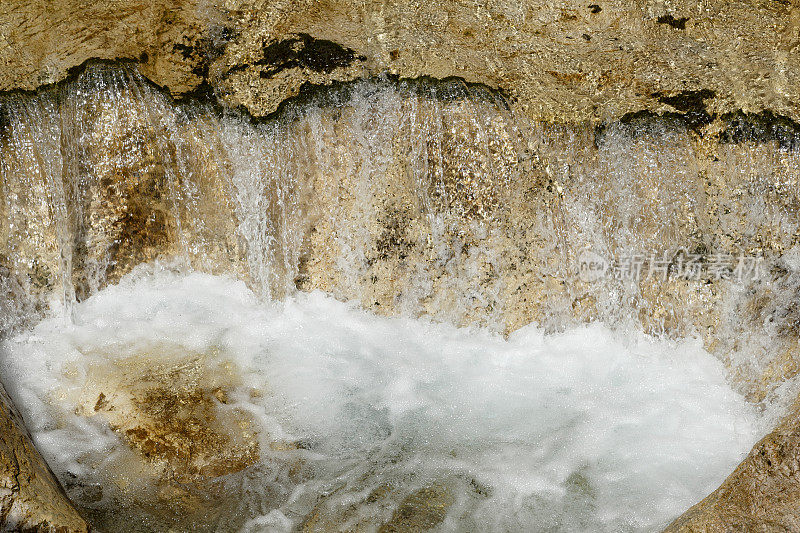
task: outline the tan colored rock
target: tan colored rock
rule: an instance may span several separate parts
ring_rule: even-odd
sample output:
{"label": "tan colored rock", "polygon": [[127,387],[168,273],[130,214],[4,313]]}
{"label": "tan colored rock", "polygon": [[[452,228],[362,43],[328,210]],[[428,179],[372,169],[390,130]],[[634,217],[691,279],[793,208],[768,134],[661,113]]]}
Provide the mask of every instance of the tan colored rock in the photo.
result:
{"label": "tan colored rock", "polygon": [[[70,488],[78,497],[75,501],[83,506],[94,525],[103,530],[138,531],[137,523],[144,522],[159,530],[170,529],[208,531],[221,527],[233,530],[250,517],[236,502],[242,495],[225,487],[225,479],[241,483],[264,476],[271,482],[283,468],[297,483],[301,480],[305,466],[294,457],[291,446],[271,448],[276,462],[273,473],[261,473],[260,427],[251,414],[231,405],[230,396],[240,383],[238,371],[232,363],[221,361],[218,353],[187,353],[164,345],[157,352],[133,355],[119,360],[98,358],[85,374],[66,369],[64,385],[57,395],[60,401],[75,406],[74,412],[87,418],[100,417],[107,423],[124,444],[115,451],[116,461],[96,468],[96,478],[103,480],[102,484],[81,485],[81,480],[75,480]],[[85,459],[91,465],[100,458]],[[103,506],[94,505],[105,497]]]}
{"label": "tan colored rock", "polygon": [[205,26],[196,1],[176,2],[158,2],[140,1],[99,3],[87,0],[54,3],[38,0],[34,2],[11,2],[4,4],[0,21],[0,34],[3,89],[19,88],[28,90],[63,79],[71,68],[93,58],[141,60],[150,66],[150,73],[159,72],[158,82],[175,87],[180,92],[194,89],[202,81],[193,71],[198,59],[191,52]]}
{"label": "tan colored rock", "polygon": [[796,405],[792,413],[774,430],[755,445],[747,457],[722,484],[716,491],[690,509],[666,529],[664,533],[725,533],[733,531],[743,531],[757,533],[800,530],[800,509],[797,503],[800,499],[800,420]]}
{"label": "tan colored rock", "polygon": [[158,475],[173,482],[188,483],[240,471],[256,463],[259,457],[258,429],[251,416],[226,406],[229,392],[238,385],[236,369],[229,364],[216,368],[211,365],[215,354],[173,354],[160,352],[93,366],[80,389],[77,410],[86,417],[101,416],[141,456],[153,466]]}
{"label": "tan colored rock", "polygon": [[[124,56],[137,58],[145,45],[142,71],[179,94],[207,79],[224,102],[264,116],[306,83],[325,84],[388,70],[401,75],[457,76],[505,89],[518,98],[509,110],[498,94],[462,83],[420,82],[423,92],[397,90],[397,107],[324,106],[307,116],[278,115],[288,136],[273,138],[247,124],[243,130],[294,157],[257,183],[252,213],[261,213],[276,242],[269,276],[259,277],[259,241],[241,250],[236,219],[247,221],[235,179],[235,159],[215,136],[221,124],[210,114],[182,116],[170,101],[128,70],[118,88],[108,83],[117,74],[104,72],[86,83],[56,87],[67,98],[100,93],[80,113],[69,107],[59,109],[66,137],[83,143],[66,151],[67,173],[58,176],[64,191],[79,191],[64,202],[70,226],[58,229],[62,214],[49,209],[59,181],[42,170],[42,154],[25,152],[24,119],[4,127],[3,154],[12,154],[13,171],[3,174],[0,211],[0,266],[23,314],[41,312],[41,299],[65,286],[64,250],[70,250],[72,280],[81,298],[117,279],[142,262],[185,255],[197,268],[249,277],[254,286],[290,281],[303,290],[320,289],[385,314],[426,314],[460,324],[483,324],[508,332],[535,320],[551,329],[579,321],[602,320],[675,336],[699,333],[753,400],[762,401],[780,381],[798,374],[796,274],[781,258],[799,244],[796,125],[770,115],[712,117],[704,113],[767,108],[796,117],[796,84],[788,83],[797,54],[788,44],[769,57],[765,36],[779,26],[791,42],[796,18],[783,3],[715,4],[697,17],[680,20],[698,7],[673,5],[676,15],[661,15],[662,6],[515,6],[500,18],[501,4],[486,7],[389,5],[292,2],[246,5],[231,1],[217,22],[229,44],[214,49],[202,36],[170,56],[158,43],[118,42],[114,17],[98,15]],[[138,456],[120,468],[202,484],[204,474],[239,472],[252,463],[252,448],[201,424],[217,389],[209,387],[139,391],[128,381],[126,396],[93,389],[80,401],[89,416],[106,416]],[[631,253],[670,253],[679,245],[709,261],[711,253],[762,253],[771,261],[768,281],[741,286],[722,280],[579,280],[575,259],[586,249],[617,259]],[[727,502],[750,528],[789,516],[777,499],[770,511],[750,507],[755,488],[709,499],[699,508],[724,517],[715,501]],[[164,482],[152,501],[190,513],[207,505],[207,499]],[[594,121],[641,109],[687,112],[683,118],[639,115],[596,128]],[[791,458],[793,434],[775,433],[761,444]],[[748,487],[744,479],[766,479],[749,458],[730,485]],[[190,427],[172,427],[170,403],[183,404]],[[188,446],[194,439],[231,450],[222,458]],[[182,171],[172,155],[182,151],[199,159]],[[79,6],[63,22],[68,30],[86,6]],[[171,22],[170,31],[180,31],[189,10]],[[569,118],[569,122],[527,122],[525,118]],[[75,57],[59,58],[56,79]],[[121,378],[139,379],[138,369],[124,369]],[[734,42],[746,52],[731,57]],[[387,160],[382,167],[364,153]],[[279,210],[288,201],[296,210]]]}
{"label": "tan colored rock", "polygon": [[67,533],[87,532],[89,528],[86,522],[71,503],[46,463],[35,448],[21,418],[4,389],[0,385],[0,528],[4,531],[29,531],[36,532],[57,531]]}
{"label": "tan colored rock", "polygon": [[[429,125],[441,122],[440,147],[397,140],[386,172],[364,169],[351,128],[358,119],[352,107],[321,112],[321,130],[309,119],[296,124],[291,142],[328,159],[297,162],[299,182],[289,187],[306,219],[288,230],[299,234],[292,243],[282,243],[283,265],[270,268],[285,278],[296,268],[295,284],[302,289],[319,288],[385,313],[456,310],[450,321],[491,325],[509,331],[535,320],[554,328],[574,319],[615,321],[633,316],[648,331],[680,335],[698,330],[714,351],[723,355],[743,348],[729,343],[756,322],[727,324],[720,319],[731,288],[723,283],[585,284],[574,278],[575,261],[581,252],[600,243],[604,254],[661,253],[666,243],[712,252],[783,254],[798,242],[795,156],[770,129],[769,118],[726,117],[709,124],[704,112],[760,108],[743,101],[725,102],[724,91],[664,96],[669,104],[651,102],[656,86],[615,104],[626,92],[613,83],[593,96],[579,88],[582,79],[569,69],[588,71],[592,61],[614,61],[616,76],[653,75],[625,61],[635,56],[653,67],[666,57],[675,67],[651,83],[669,85],[672,75],[710,53],[716,58],[697,81],[728,75],[727,38],[750,50],[745,65],[766,72],[774,57],[754,51],[766,41],[754,38],[783,25],[790,35],[793,20],[781,3],[715,4],[691,16],[698,7],[671,5],[671,17],[656,13],[666,7],[606,4],[549,6],[494,4],[481,9],[458,9],[451,5],[417,6],[359,4],[345,8],[346,2],[252,4],[231,0],[216,11],[203,4],[185,3],[170,11],[153,4],[132,13],[103,14],[103,4],[58,4],[40,18],[56,17],[68,43],[76,27],[94,28],[81,50],[119,46],[111,55],[137,58],[145,39],[128,39],[128,16],[146,19],[137,32],[163,32],[149,42],[142,71],[179,94],[197,85],[165,81],[174,68],[156,66],[175,51],[177,63],[208,66],[208,79],[223,100],[258,115],[269,113],[304,83],[325,84],[389,69],[401,75],[461,76],[513,91],[518,100],[507,113],[497,103],[502,97],[461,84],[439,92],[468,95],[440,101],[406,95],[400,113],[421,119],[396,126],[413,141]],[[3,194],[25,207],[7,215],[0,235],[15,261],[4,260],[14,316],[41,312],[43,298],[27,296],[74,288],[79,299],[122,276],[140,262],[185,255],[196,268],[243,277],[259,274],[252,261],[247,266],[236,219],[242,217],[230,181],[232,164],[214,133],[219,123],[201,114],[185,119],[169,101],[130,71],[114,82],[113,69],[96,68],[63,91],[99,91],[100,102],[71,104],[61,110],[69,136],[83,144],[65,151],[68,173],[48,180],[37,155],[24,153],[24,124],[16,104],[5,154],[16,150],[18,165],[4,179]],[[763,398],[774,381],[795,373],[789,341],[763,348],[765,367],[737,369],[756,399]],[[596,131],[591,120],[641,108],[687,111],[689,119],[633,117]],[[15,61],[42,62],[55,45],[46,39],[23,41],[27,34],[10,32],[44,56],[15,55],[8,59],[8,76],[26,77]],[[4,16],[28,21],[19,31],[35,31],[37,4],[14,5]],[[70,217],[41,210],[60,178]],[[597,39],[566,39],[578,25],[590,36],[595,25],[614,50],[599,54]],[[761,315],[783,313],[761,288],[754,288]],[[427,153],[425,184],[415,175],[414,150]],[[430,213],[443,214],[446,230],[433,242]],[[571,105],[568,123],[528,122],[527,118],[564,114]],[[763,132],[760,141],[735,133],[750,121]],[[574,99],[586,97],[603,105],[590,113]],[[446,240],[458,253],[453,257],[435,256]],[[172,35],[191,25],[192,46]],[[41,114],[56,105],[43,95],[34,110]],[[488,34],[493,35],[492,57],[482,59]],[[62,66],[78,60],[59,46]],[[280,213],[272,213],[271,227],[283,224]],[[321,141],[332,151],[326,155],[313,145]],[[269,210],[286,199],[268,198]],[[782,57],[790,64],[795,53],[789,48]],[[748,34],[732,31],[747,21]],[[681,56],[688,45],[700,55]],[[742,66],[736,83],[750,72]],[[701,89],[689,82],[680,89]],[[432,154],[441,149],[441,163]]]}
{"label": "tan colored rock", "polygon": [[0,89],[33,88],[62,79],[70,69],[92,58],[127,58],[139,62],[146,75],[175,94],[190,92],[207,80],[225,102],[261,117],[272,112],[288,95],[295,94],[304,83],[327,83],[360,75],[387,72],[405,77],[457,77],[503,89],[518,98],[525,113],[532,119],[607,120],[640,110],[687,112],[703,105],[716,112],[769,110],[800,119],[799,51],[796,46],[800,17],[792,2],[716,0],[700,4],[686,0],[671,2],[614,0],[592,3],[575,0],[555,2],[501,0],[487,4],[448,0],[443,2],[311,1],[227,0],[220,5],[202,0],[171,2],[61,0],[57,2],[8,0],[0,16]]}
{"label": "tan colored rock", "polygon": [[[724,358],[753,400],[761,401],[778,381],[796,374],[796,305],[797,275],[777,263],[800,242],[797,188],[797,125],[775,117],[732,115],[695,128],[688,119],[643,115],[596,128],[589,123],[528,123],[517,108],[494,92],[457,81],[385,82],[377,97],[369,96],[373,86],[346,85],[290,105],[267,129],[221,119],[204,106],[177,106],[131,69],[93,64],[80,78],[34,97],[12,96],[2,143],[4,160],[0,228],[0,256],[13,308],[5,316],[34,318],[51,295],[74,290],[80,299],[117,280],[143,261],[183,259],[199,270],[236,275],[277,298],[293,289],[321,289],[380,313],[425,314],[459,324],[481,324],[509,332],[535,320],[551,330],[580,320],[640,324],[646,331],[677,336],[699,333],[710,350]],[[678,246],[708,262],[712,253],[763,254],[773,269],[770,280],[745,286],[716,279],[583,282],[577,275],[579,255],[588,250],[616,260],[631,254],[674,254]],[[53,113],[61,119],[54,132],[40,132]],[[321,46],[296,37],[296,46]]]}

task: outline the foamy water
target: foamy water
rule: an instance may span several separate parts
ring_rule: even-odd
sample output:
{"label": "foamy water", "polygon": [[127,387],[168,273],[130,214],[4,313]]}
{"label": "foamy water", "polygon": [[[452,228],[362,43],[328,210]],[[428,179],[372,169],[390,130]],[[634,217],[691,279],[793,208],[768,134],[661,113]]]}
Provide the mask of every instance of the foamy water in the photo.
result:
{"label": "foamy water", "polygon": [[[117,285],[106,288],[75,307],[75,324],[53,317],[4,344],[2,373],[40,448],[58,475],[103,483],[107,459],[125,445],[100,417],[80,417],[64,391],[100,361],[175,350],[214,354],[210,366],[233,362],[242,375],[232,404],[256,415],[265,443],[279,440],[304,442],[299,452],[314,474],[285,488],[286,497],[270,509],[268,503],[246,518],[245,531],[278,531],[296,527],[323,494],[327,501],[356,507],[354,520],[366,517],[378,524],[389,519],[396,505],[413,490],[434,485],[453,495],[440,531],[655,531],[715,488],[745,455],[764,429],[754,409],[726,384],[723,367],[695,341],[671,342],[591,325],[548,336],[532,325],[505,338],[486,331],[457,328],[424,320],[379,317],[318,293],[302,294],[281,303],[262,302],[239,281],[204,274],[140,268]],[[366,496],[387,485],[397,488],[382,504],[370,504]],[[265,462],[271,447],[261,446]]]}

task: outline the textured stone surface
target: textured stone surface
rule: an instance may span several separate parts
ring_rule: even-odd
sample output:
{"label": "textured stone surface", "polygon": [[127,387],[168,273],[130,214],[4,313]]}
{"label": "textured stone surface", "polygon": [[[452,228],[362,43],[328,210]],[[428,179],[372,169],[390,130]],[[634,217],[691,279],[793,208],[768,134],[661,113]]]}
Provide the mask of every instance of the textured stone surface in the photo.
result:
{"label": "textured stone surface", "polygon": [[79,479],[67,480],[67,490],[100,530],[127,531],[186,529],[205,531],[218,527],[234,530],[247,516],[236,516],[240,509],[217,480],[222,479],[243,483],[243,479],[259,477],[257,465],[261,462],[259,433],[260,428],[251,415],[230,405],[229,394],[240,384],[237,367],[227,362],[219,363],[217,353],[188,353],[175,347],[161,346],[153,353],[135,355],[117,360],[99,358],[86,374],[66,372],[63,389],[59,394],[63,401],[75,406],[75,412],[85,417],[101,417],[129,448],[116,451],[116,461],[103,469],[103,484],[85,484]]}
{"label": "textured stone surface", "polygon": [[[553,328],[578,320],[632,321],[650,332],[679,336],[695,332],[727,363],[743,390],[756,402],[769,397],[776,385],[800,372],[797,323],[798,266],[797,125],[775,115],[800,119],[800,14],[792,1],[490,2],[265,1],[249,0],[162,2],[64,0],[57,2],[9,0],[0,13],[0,90],[31,89],[59,80],[90,58],[127,58],[175,96],[206,89],[225,104],[263,117],[307,84],[324,85],[385,72],[402,77],[456,77],[502,90],[514,103],[514,113],[531,121],[522,170],[509,163],[516,148],[492,130],[496,144],[479,149],[481,129],[452,123],[450,163],[430,184],[432,209],[444,217],[445,253],[430,240],[432,225],[405,160],[412,149],[397,143],[389,170],[365,189],[353,140],[341,135],[342,110],[321,118],[322,138],[336,149],[332,167],[306,172],[305,182],[315,194],[302,200],[310,221],[303,229],[295,283],[302,290],[320,288],[386,314],[458,310],[457,316],[438,316],[459,323],[488,324],[508,332],[534,320]],[[203,132],[218,125],[184,117],[168,126],[175,136],[165,142],[164,123],[153,118],[169,107],[114,107],[139,97],[123,90],[104,106],[65,113],[63,122],[82,135],[84,150],[66,156],[84,189],[63,181],[70,219],[46,206],[58,188],[44,176],[48,152],[8,140],[42,136],[35,132],[4,136],[5,166],[0,196],[0,289],[3,333],[18,325],[14,317],[40,315],[45,298],[56,290],[82,298],[143,262],[184,253],[196,267],[247,277],[226,177],[230,162]],[[797,530],[797,428],[787,420],[761,442],[720,488],[671,527],[675,531]],[[589,249],[615,257],[632,252],[661,252],[676,242],[709,260],[711,252],[762,254],[770,261],[769,280],[741,287],[721,280],[584,283],[572,268],[579,252]],[[157,394],[147,400],[117,399],[137,414],[113,423],[139,452],[169,454],[171,474],[192,477],[214,458],[184,454],[158,431],[171,428],[160,418]],[[168,155],[182,150],[200,155],[187,189]],[[170,398],[202,411],[214,390],[197,389]],[[162,500],[198,509],[205,501],[166,488]],[[354,231],[357,254],[337,247],[344,227]],[[54,109],[55,100],[25,108],[35,122]],[[96,415],[107,415],[105,391],[91,391]],[[660,119],[644,114],[594,127],[641,110],[680,114]],[[68,511],[47,511],[80,530],[83,522]],[[414,494],[387,523],[403,524]],[[250,463],[246,446],[232,459],[237,468]],[[36,500],[39,506],[62,500],[56,486],[47,482],[54,499]],[[406,297],[414,282],[429,292],[422,298]],[[63,242],[74,243],[66,270]],[[493,110],[488,123],[501,123],[508,118]],[[421,512],[422,520],[436,521],[436,509]],[[467,161],[472,172],[448,171]],[[4,130],[21,125],[4,117]],[[48,477],[31,477],[31,487]]]}
{"label": "textured stone surface", "polygon": [[153,463],[156,472],[165,471],[164,477],[178,483],[189,483],[197,479],[210,478],[242,470],[258,461],[258,446],[253,421],[244,413],[225,408],[231,388],[236,385],[236,370],[232,368],[210,369],[207,360],[212,355],[196,354],[179,355],[160,353],[154,355],[133,357],[105,365],[96,365],[81,387],[77,406],[83,416],[101,416],[145,459]]}
{"label": "textured stone surface", "polygon": [[717,490],[689,510],[666,529],[664,533],[678,533],[779,532],[800,530],[800,447],[800,418],[796,405],[791,414],[772,432],[755,445],[748,456],[723,483]]}
{"label": "textured stone surface", "polygon": [[152,71],[159,71],[158,79],[165,84],[185,90],[198,86],[200,79],[193,72],[197,59],[188,54],[185,47],[193,48],[204,28],[196,2],[169,2],[127,1],[95,2],[88,0],[58,2],[38,1],[32,2],[12,2],[4,3],[0,21],[0,34],[3,89],[30,89],[62,79],[71,68],[91,58],[111,59],[122,58],[145,60]]}
{"label": "textured stone surface", "polygon": [[[646,113],[608,124],[527,122],[496,93],[458,81],[370,82],[343,85],[287,104],[274,120],[258,125],[240,117],[222,118],[201,102],[177,106],[131,70],[95,64],[81,77],[32,97],[14,94],[4,101],[0,242],[15,295],[40,302],[18,312],[35,317],[47,296],[71,286],[80,300],[144,262],[182,257],[199,269],[233,274],[281,295],[280,288],[320,289],[383,314],[428,315],[459,324],[481,324],[509,332],[534,320],[551,329],[594,319],[678,337],[699,332],[708,348],[725,361],[743,390],[756,402],[768,398],[779,382],[798,373],[797,309],[800,227],[797,212],[798,126],[769,115],[657,117]],[[151,392],[135,390],[141,372],[132,366],[119,370],[120,395],[90,386],[80,403],[88,416],[103,416],[128,441],[136,459],[122,466],[155,479],[175,477],[205,488],[204,467],[211,475],[244,472],[253,461],[250,450],[216,433],[207,413],[215,387],[151,387]],[[742,284],[706,276],[699,280],[605,279],[590,284],[577,275],[576,260],[584,249],[619,259],[630,253],[673,253],[676,246],[689,249],[708,263],[714,253],[764,254],[769,266],[768,279]],[[163,508],[182,509],[186,515],[212,508],[203,489],[188,493],[162,482],[159,495],[128,489],[146,500],[135,503],[172,520]],[[185,434],[165,420],[167,401],[186,404],[189,419],[209,419]],[[194,438],[224,445],[233,455],[220,458],[201,449],[188,453],[185,443]],[[309,61],[300,46],[319,46],[298,35],[286,61]],[[321,524],[358,518],[320,510]],[[73,487],[88,507],[95,496],[93,487]],[[385,519],[387,523],[405,495],[396,494]],[[191,378],[191,364],[171,381]],[[46,117],[59,119],[51,132]],[[97,514],[98,524],[114,518]],[[52,153],[58,165],[45,165]]]}
{"label": "textured stone surface", "polygon": [[304,83],[322,83],[368,73],[388,72],[407,77],[431,76],[439,78],[458,76],[505,90],[518,98],[531,119],[612,119],[638,110],[696,112],[704,107],[717,112],[742,110],[756,112],[765,109],[800,119],[799,46],[800,12],[790,3],[771,0],[688,2],[637,1],[492,1],[405,2],[318,0],[227,0],[219,4],[203,0],[168,2],[62,0],[57,2],[9,0],[0,15],[0,89],[32,88],[64,78],[69,69],[91,58],[128,58],[140,62],[144,73],[176,94],[194,90],[206,79],[230,105],[244,105],[253,115],[266,115]]}
{"label": "textured stone surface", "polygon": [[88,525],[72,505],[45,462],[33,446],[28,433],[21,418],[14,408],[4,389],[0,385],[0,531],[57,531],[67,533],[88,532]]}

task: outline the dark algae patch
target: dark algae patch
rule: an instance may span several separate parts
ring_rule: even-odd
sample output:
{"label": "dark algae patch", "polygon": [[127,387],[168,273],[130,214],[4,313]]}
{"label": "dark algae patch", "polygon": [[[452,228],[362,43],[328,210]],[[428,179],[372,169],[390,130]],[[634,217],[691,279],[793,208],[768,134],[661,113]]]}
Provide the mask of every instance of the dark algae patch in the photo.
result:
{"label": "dark algae patch", "polygon": [[357,59],[364,60],[365,58],[357,55],[352,49],[346,48],[332,41],[321,39],[315,39],[307,34],[298,34],[297,37],[271,43],[264,46],[262,58],[255,62],[256,65],[268,67],[261,73],[261,77],[268,78],[285,69],[298,67],[305,68],[318,72],[329,73],[338,68],[346,67]]}

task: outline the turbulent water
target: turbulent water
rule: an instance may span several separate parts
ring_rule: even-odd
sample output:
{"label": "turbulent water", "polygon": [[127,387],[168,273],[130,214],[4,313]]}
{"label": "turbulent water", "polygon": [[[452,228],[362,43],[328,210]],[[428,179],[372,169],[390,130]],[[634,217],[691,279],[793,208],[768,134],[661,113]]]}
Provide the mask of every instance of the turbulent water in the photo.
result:
{"label": "turbulent water", "polygon": [[[382,231],[387,246],[422,238],[429,241],[429,268],[412,268],[402,276],[403,288],[390,298],[409,313],[442,311],[442,317],[467,323],[469,314],[499,291],[497,281],[486,288],[477,287],[484,264],[498,261],[487,249],[468,258],[454,257],[453,249],[466,247],[476,231],[484,240],[489,232],[485,225],[512,178],[518,177],[527,149],[515,117],[499,94],[455,80],[433,84],[376,79],[338,87],[288,106],[272,121],[255,123],[233,112],[219,113],[206,104],[180,105],[170,100],[132,68],[93,63],[74,81],[35,95],[11,95],[0,99],[0,111],[4,133],[0,154],[6,238],[14,253],[4,261],[16,285],[5,289],[16,297],[5,302],[0,318],[7,329],[32,311],[31,297],[46,288],[61,286],[67,306],[113,281],[137,263],[170,252],[205,270],[227,270],[229,262],[243,262],[256,290],[267,297],[282,297],[304,282],[309,246],[324,246],[331,287],[348,299],[363,292],[363,281],[376,276],[370,267],[382,258],[368,254]],[[443,274],[449,278],[448,287],[426,308],[435,279]],[[406,228],[404,219],[421,218],[420,227]],[[444,211],[452,212],[451,220],[441,220]],[[469,227],[471,218],[481,227]]]}
{"label": "turbulent water", "polygon": [[[272,485],[239,487],[249,500],[265,499],[256,507],[262,514],[243,526],[246,531],[285,530],[298,525],[322,493],[342,507],[363,501],[353,516],[338,517],[340,527],[368,516],[378,523],[389,519],[387,504],[364,497],[388,485],[396,488],[387,500],[397,503],[413,489],[436,487],[452,500],[439,527],[443,531],[655,531],[714,488],[751,447],[760,431],[755,410],[727,386],[721,364],[693,341],[669,342],[641,335],[616,333],[596,324],[549,336],[531,325],[506,339],[479,329],[460,329],[423,320],[381,318],[316,292],[279,303],[262,302],[239,281],[202,274],[143,269],[77,305],[74,324],[56,316],[6,343],[3,374],[30,425],[37,444],[58,473],[107,486],[106,504],[114,502],[109,476],[126,447],[101,417],[77,416],[68,391],[81,388],[99,362],[150,353],[213,353],[208,367],[234,363],[243,379],[231,396],[235,407],[256,415],[262,444],[276,439],[304,443],[298,455],[315,472],[310,478],[280,487],[281,499]],[[262,461],[269,457],[270,445],[262,445]]]}
{"label": "turbulent water", "polygon": [[[500,92],[454,80],[364,80],[305,93],[263,122],[198,101],[175,102],[129,66],[92,63],[76,78],[36,93],[0,95],[0,326],[2,377],[62,483],[100,530],[305,530],[438,528],[445,531],[654,531],[714,489],[770,424],[738,392],[758,401],[772,398],[775,383],[791,377],[800,279],[796,142],[800,133],[733,118],[713,147],[676,118],[637,117],[596,128],[592,125],[528,124]],[[719,251],[769,257],[771,279],[612,277],[586,281],[576,274],[580,255],[614,260],[636,253],[676,257],[677,250],[692,251],[706,272]]]}

